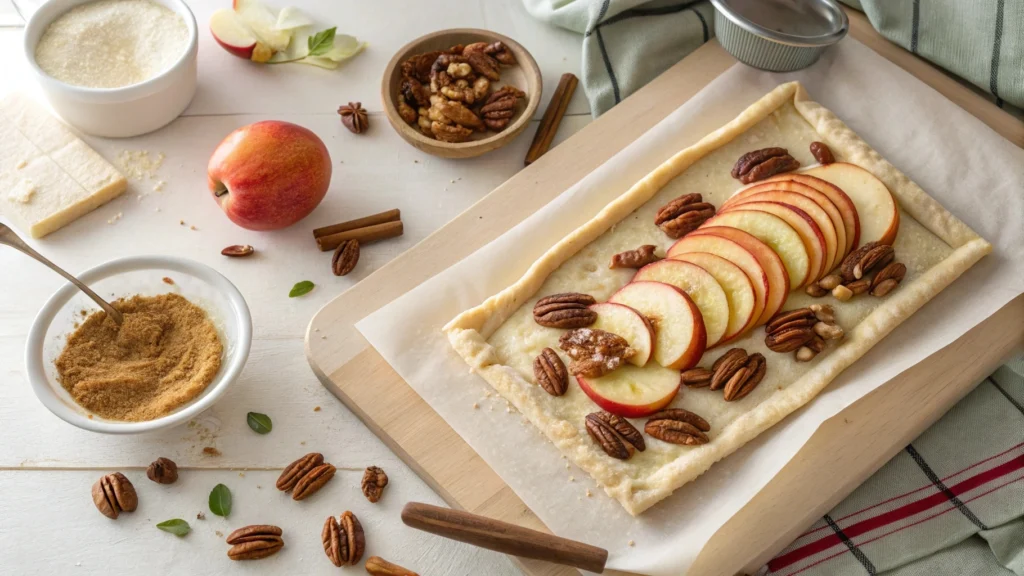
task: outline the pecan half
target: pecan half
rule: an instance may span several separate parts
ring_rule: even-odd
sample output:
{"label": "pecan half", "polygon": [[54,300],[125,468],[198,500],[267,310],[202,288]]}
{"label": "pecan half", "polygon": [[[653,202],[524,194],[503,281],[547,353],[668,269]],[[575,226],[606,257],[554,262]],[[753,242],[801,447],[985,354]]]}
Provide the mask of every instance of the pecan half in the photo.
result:
{"label": "pecan half", "polygon": [[221,255],[232,257],[243,257],[248,256],[254,253],[254,247],[251,245],[232,245],[225,248],[221,251]]}
{"label": "pecan half", "polygon": [[839,272],[843,283],[851,282],[859,278],[854,275],[854,269],[861,261],[868,252],[880,245],[878,242],[868,242],[854,250],[844,258],[840,265]]}
{"label": "pecan half", "polygon": [[324,456],[320,453],[309,453],[290,464],[283,471],[276,483],[277,489],[287,492],[293,489],[299,480],[315,468],[324,463]]}
{"label": "pecan half", "polygon": [[355,515],[349,511],[345,511],[338,520],[332,516],[326,519],[322,531],[322,541],[325,553],[335,566],[354,565],[358,563],[361,558],[365,548],[365,537],[362,527]]}
{"label": "pecan half", "polygon": [[493,57],[502,64],[508,65],[512,65],[516,64],[516,60],[510,49],[499,40],[490,44],[483,42],[479,42],[466,45],[462,53],[464,55],[468,55],[474,52],[481,52]]}
{"label": "pecan half", "polygon": [[429,132],[438,140],[453,143],[465,142],[472,136],[473,130],[457,124],[447,124],[437,121],[431,121],[429,125]]}
{"label": "pecan half", "polygon": [[561,359],[552,348],[544,348],[534,361],[533,366],[534,375],[537,382],[544,390],[553,396],[562,396],[568,389],[568,373],[564,364]]}
{"label": "pecan half", "polygon": [[609,267],[610,269],[627,268],[637,269],[661,259],[655,255],[656,246],[652,245],[643,245],[633,250],[629,250],[613,255]]}
{"label": "pecan half", "polygon": [[283,532],[281,528],[271,525],[250,525],[236,530],[227,536],[226,543],[232,545],[227,554],[233,560],[252,560],[264,558],[276,553],[285,545],[282,536]]}
{"label": "pecan half", "polygon": [[516,108],[518,100],[525,97],[525,93],[512,86],[505,86],[490,95],[480,110],[484,123],[489,129],[497,131],[503,130],[510,122]]}
{"label": "pecan half", "polygon": [[384,488],[387,486],[389,479],[385,472],[380,468],[376,466],[370,466],[364,472],[361,482],[361,488],[364,495],[371,503],[375,503],[379,501],[382,496]]}
{"label": "pecan half", "polygon": [[741,399],[750,393],[760,382],[763,378],[766,372],[766,361],[764,356],[759,353],[753,353],[749,358],[745,366],[734,374],[725,385],[724,390],[724,400],[729,402]]}
{"label": "pecan half", "polygon": [[709,386],[713,375],[713,371],[703,368],[697,367],[681,372],[680,377],[681,384],[691,388],[701,388]]}
{"label": "pecan half", "polygon": [[853,296],[859,295],[869,291],[871,284],[871,279],[865,277],[855,281],[846,283],[844,286],[849,289]]}
{"label": "pecan half", "polygon": [[98,510],[105,516],[116,520],[121,512],[132,512],[136,510],[138,503],[138,497],[133,485],[122,473],[117,472],[101,477],[92,487],[92,498]]}
{"label": "pecan half", "polygon": [[830,148],[825,143],[818,141],[810,143],[810,152],[820,164],[825,165],[836,162],[834,156]]}
{"label": "pecan half", "polygon": [[644,451],[646,447],[643,438],[638,430],[624,418],[603,411],[588,414],[585,419],[585,423],[588,433],[602,448],[611,457],[622,460],[629,459],[637,450]]}
{"label": "pecan half", "polygon": [[711,390],[720,390],[732,376],[747,363],[748,357],[746,351],[741,348],[732,348],[714,362],[711,369],[712,375],[709,384]]}
{"label": "pecan half", "polygon": [[585,327],[594,323],[598,317],[596,313],[588,308],[597,302],[592,296],[578,293],[560,293],[545,297],[537,301],[533,309],[534,318],[537,324],[547,327],[564,329]]}
{"label": "pecan half", "polygon": [[746,184],[765,179],[776,174],[797,169],[801,165],[788,152],[785,148],[771,147],[746,153],[738,159],[731,172],[732,177],[737,179]]}
{"label": "pecan half", "polygon": [[703,202],[701,193],[691,193],[676,198],[658,210],[655,217],[655,224],[672,239],[680,238],[697,228],[709,219],[716,213],[713,204]]}
{"label": "pecan half", "polygon": [[147,477],[154,482],[162,484],[173,484],[178,478],[178,470],[176,465],[172,460],[162,457],[160,457],[149,465],[147,469]]}
{"label": "pecan half", "polygon": [[392,563],[377,556],[370,556],[367,560],[364,566],[365,570],[372,576],[419,576],[417,573],[396,564]]}
{"label": "pecan half", "polygon": [[710,424],[697,414],[681,409],[667,409],[652,415],[646,424],[644,429],[646,433],[655,438],[669,443],[681,445],[699,445],[707,443],[709,439],[705,433],[710,430]]}
{"label": "pecan half", "polygon": [[360,255],[360,245],[358,240],[354,239],[348,239],[341,242],[336,248],[332,256],[331,270],[335,276],[342,276],[346,275],[352,271],[358,262]]}
{"label": "pecan half", "polygon": [[871,295],[878,297],[884,297],[901,283],[906,273],[906,266],[898,262],[891,262],[876,274],[871,282],[870,289]]}
{"label": "pecan half", "polygon": [[324,463],[311,470],[296,482],[292,495],[292,500],[299,501],[305,499],[317,492],[328,482],[333,478],[336,472],[336,467],[328,463]]}
{"label": "pecan half", "polygon": [[777,313],[765,326],[766,335],[765,342],[766,346],[774,352],[785,353],[794,351],[798,349],[815,336],[813,327],[818,321],[813,311],[809,307]]}
{"label": "pecan half", "polygon": [[587,328],[578,328],[565,333],[559,338],[559,346],[570,357],[569,372],[575,375],[593,378],[597,378],[614,370],[636,353],[621,336],[603,330]]}
{"label": "pecan half", "polygon": [[860,260],[854,266],[852,272],[855,279],[861,279],[867,274],[877,268],[884,267],[894,260],[894,250],[892,246],[884,244],[879,244],[866,252]]}
{"label": "pecan half", "polygon": [[487,78],[492,81],[497,81],[500,79],[499,66],[498,62],[490,56],[482,52],[473,51],[467,54],[463,51],[463,57],[476,73]]}

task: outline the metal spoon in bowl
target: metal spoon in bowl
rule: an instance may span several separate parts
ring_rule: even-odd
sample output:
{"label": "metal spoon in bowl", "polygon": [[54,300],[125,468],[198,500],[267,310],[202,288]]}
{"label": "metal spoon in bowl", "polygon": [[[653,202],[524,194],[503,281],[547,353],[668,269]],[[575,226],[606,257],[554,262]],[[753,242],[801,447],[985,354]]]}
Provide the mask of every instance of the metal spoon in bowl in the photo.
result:
{"label": "metal spoon in bowl", "polygon": [[123,319],[122,314],[83,283],[41,255],[30,247],[7,226],[0,222],[0,243],[14,248],[44,264],[68,280],[93,300],[120,326]]}

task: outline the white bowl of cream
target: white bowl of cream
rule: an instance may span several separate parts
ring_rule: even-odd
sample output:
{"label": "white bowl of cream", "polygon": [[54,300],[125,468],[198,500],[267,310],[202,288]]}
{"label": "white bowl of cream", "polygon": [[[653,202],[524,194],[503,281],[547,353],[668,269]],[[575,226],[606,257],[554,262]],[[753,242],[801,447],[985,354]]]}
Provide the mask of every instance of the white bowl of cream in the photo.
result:
{"label": "white bowl of cream", "polygon": [[30,17],[25,29],[23,45],[25,56],[52,107],[69,123],[87,134],[109,137],[129,137],[153,131],[171,122],[185,110],[195,93],[197,82],[198,33],[194,16],[182,0],[49,0]]}

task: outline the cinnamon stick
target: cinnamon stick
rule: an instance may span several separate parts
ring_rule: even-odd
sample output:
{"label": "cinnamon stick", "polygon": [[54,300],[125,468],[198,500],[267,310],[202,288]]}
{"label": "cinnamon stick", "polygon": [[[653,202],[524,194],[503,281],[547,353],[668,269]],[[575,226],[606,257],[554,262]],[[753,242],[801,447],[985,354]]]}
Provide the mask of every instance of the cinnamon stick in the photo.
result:
{"label": "cinnamon stick", "polygon": [[363,244],[375,241],[399,236],[403,234],[403,223],[399,220],[385,222],[353,229],[344,230],[336,233],[317,237],[316,241],[321,251],[332,251],[345,240],[354,239]]}
{"label": "cinnamon stick", "polygon": [[389,222],[395,222],[400,220],[400,209],[391,210],[345,222],[315,229],[313,233],[314,238],[318,238],[357,229]]}
{"label": "cinnamon stick", "polygon": [[569,72],[563,75],[551,99],[525,158],[524,165],[528,166],[547,152],[559,127],[578,82],[577,77]]}

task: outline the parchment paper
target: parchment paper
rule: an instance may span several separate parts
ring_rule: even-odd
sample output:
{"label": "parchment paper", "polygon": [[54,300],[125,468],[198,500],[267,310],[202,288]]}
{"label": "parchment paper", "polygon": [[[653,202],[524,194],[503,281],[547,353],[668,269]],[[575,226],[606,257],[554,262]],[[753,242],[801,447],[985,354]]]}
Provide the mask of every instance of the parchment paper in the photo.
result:
{"label": "parchment paper", "polygon": [[[789,74],[769,74],[737,64],[627,148],[512,230],[357,324],[357,328],[394,368],[502,477],[554,533],[609,549],[609,568],[657,575],[684,574],[708,539],[785,465],[823,421],[980,323],[1024,290],[1024,153],[944,97],[854,40],[846,39],[809,69]],[[832,110],[884,156],[996,247],[993,252],[841,375],[816,399],[636,519],[630,516],[582,471],[567,464],[552,444],[473,373],[451,349],[440,327],[454,316],[514,282],[539,255],[672,154],[716,129],[779,83],[800,79],[814,99]]]}

